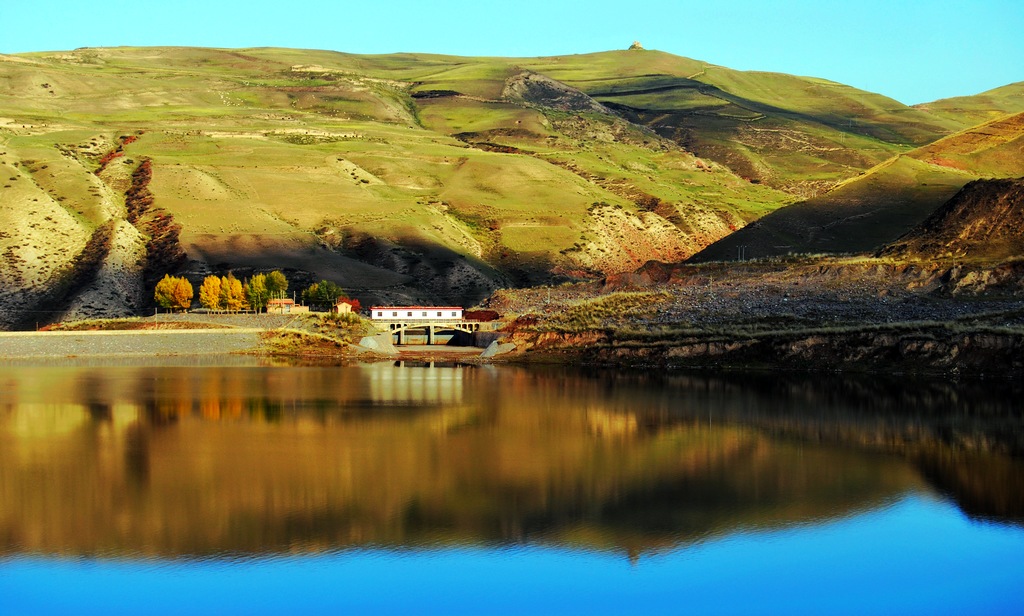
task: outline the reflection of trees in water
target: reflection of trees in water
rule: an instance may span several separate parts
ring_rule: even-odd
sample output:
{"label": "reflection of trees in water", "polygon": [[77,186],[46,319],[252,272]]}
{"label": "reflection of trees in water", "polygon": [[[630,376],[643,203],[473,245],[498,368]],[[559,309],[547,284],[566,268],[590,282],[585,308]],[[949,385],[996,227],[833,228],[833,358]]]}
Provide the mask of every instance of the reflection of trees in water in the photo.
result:
{"label": "reflection of trees in water", "polygon": [[[1021,503],[1002,495],[1020,482],[1020,469],[1004,457],[980,468],[967,463],[967,456],[939,458],[951,451],[952,434],[966,443],[982,442],[980,427],[1010,424],[998,402],[964,399],[980,393],[945,384],[900,390],[885,382],[854,383],[825,379],[587,374],[562,370],[452,368],[440,378],[419,371],[390,394],[382,384],[390,378],[362,369],[208,369],[123,373],[116,388],[96,374],[94,383],[69,395],[80,410],[78,427],[41,439],[17,439],[0,424],[0,447],[26,455],[0,456],[0,492],[0,537],[7,545],[42,551],[186,554],[332,548],[355,545],[541,541],[637,554],[718,533],[847,515],[922,486],[914,470],[892,457],[860,454],[848,443],[907,454],[930,482],[957,496],[968,512],[1017,520]],[[433,383],[424,398],[407,388],[410,382]],[[125,422],[125,409],[134,409],[134,419]],[[93,404],[112,410],[92,412]]]}
{"label": "reflection of trees in water", "polygon": [[[145,546],[160,553],[240,552],[357,545],[488,542],[542,540],[594,548],[625,549],[633,554],[739,526],[775,525],[812,517],[832,517],[899,492],[912,480],[905,471],[843,453],[799,451],[744,430],[664,417],[665,409],[586,379],[540,379],[526,371],[465,371],[463,405],[349,413],[343,409],[324,415],[299,392],[321,401],[332,391],[360,408],[368,390],[349,372],[319,375],[165,374],[137,388],[139,416],[112,436],[109,420],[88,421],[66,438],[42,443],[50,482],[32,489],[33,474],[15,466],[8,473],[30,497],[1,504],[41,550],[130,551]],[[804,464],[808,456],[824,456],[821,464]],[[104,439],[88,436],[103,424]],[[200,392],[174,398],[174,391]]]}

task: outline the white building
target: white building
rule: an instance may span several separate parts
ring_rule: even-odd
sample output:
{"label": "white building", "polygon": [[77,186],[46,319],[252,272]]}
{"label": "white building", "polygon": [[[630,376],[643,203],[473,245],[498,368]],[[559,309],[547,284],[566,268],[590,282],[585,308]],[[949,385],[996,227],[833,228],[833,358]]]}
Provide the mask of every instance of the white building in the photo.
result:
{"label": "white building", "polygon": [[461,320],[463,316],[463,308],[459,307],[437,306],[375,306],[370,309],[372,320],[389,321],[416,321]]}

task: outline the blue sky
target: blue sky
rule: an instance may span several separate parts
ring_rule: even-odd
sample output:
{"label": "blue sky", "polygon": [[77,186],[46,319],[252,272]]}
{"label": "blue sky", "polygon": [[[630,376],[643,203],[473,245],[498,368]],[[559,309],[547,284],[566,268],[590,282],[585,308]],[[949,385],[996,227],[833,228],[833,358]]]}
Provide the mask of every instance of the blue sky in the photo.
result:
{"label": "blue sky", "polygon": [[1,17],[0,53],[73,49],[81,46],[170,45],[225,47],[273,46],[327,49],[357,53],[426,52],[460,55],[521,56],[559,55],[624,48],[637,39],[643,46],[738,69],[773,71],[826,78],[892,97],[909,104],[979,92],[1024,79],[1024,3],[1019,0],[865,0],[860,2],[733,0],[728,1],[526,0],[503,2],[448,0],[359,0],[308,0],[301,2],[158,0],[154,2],[5,0]]}

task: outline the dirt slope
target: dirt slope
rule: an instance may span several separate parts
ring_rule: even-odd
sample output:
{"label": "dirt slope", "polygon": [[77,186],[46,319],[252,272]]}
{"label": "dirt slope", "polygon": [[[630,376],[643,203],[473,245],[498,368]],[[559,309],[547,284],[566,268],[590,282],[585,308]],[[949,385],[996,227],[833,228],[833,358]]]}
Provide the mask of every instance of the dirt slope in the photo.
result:
{"label": "dirt slope", "polygon": [[881,251],[882,256],[930,258],[1004,259],[1024,255],[1024,178],[997,180],[978,180],[968,184],[916,228]]}

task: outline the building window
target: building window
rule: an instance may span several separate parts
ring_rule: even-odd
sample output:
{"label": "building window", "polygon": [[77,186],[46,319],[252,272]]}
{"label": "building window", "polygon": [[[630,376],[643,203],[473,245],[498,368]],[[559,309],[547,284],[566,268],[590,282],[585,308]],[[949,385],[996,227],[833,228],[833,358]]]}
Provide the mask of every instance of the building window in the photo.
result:
{"label": "building window", "polygon": [[398,312],[397,314],[397,312],[394,312],[392,313],[393,317],[397,317]]}
{"label": "building window", "polygon": [[429,314],[425,311],[422,312],[422,317],[427,317],[427,314]]}
{"label": "building window", "polygon": [[457,312],[453,311],[452,313],[452,317],[457,317]]}
{"label": "building window", "polygon": [[437,317],[442,317],[442,312],[438,311],[440,312],[437,312]]}
{"label": "building window", "polygon": [[380,311],[377,312],[377,317],[382,317],[383,315],[384,314]]}
{"label": "building window", "polygon": [[413,314],[411,311],[407,313],[408,318],[413,316]]}

